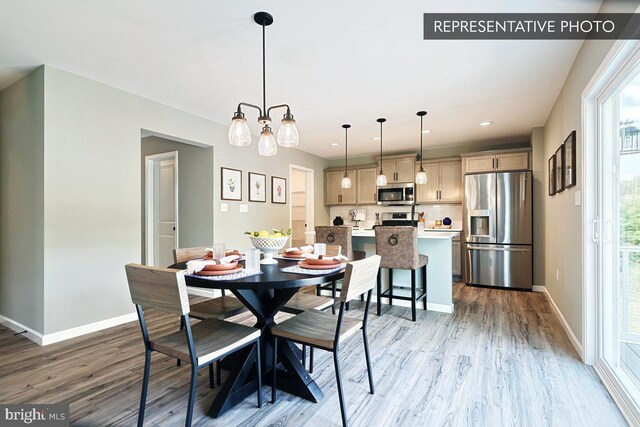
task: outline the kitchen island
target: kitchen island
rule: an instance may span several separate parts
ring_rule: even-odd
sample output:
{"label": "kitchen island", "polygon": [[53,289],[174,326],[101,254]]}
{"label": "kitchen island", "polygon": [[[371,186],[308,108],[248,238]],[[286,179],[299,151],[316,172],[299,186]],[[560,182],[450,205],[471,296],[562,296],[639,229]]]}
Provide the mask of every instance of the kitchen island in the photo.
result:
{"label": "kitchen island", "polygon": [[[452,294],[453,290],[452,269],[452,240],[459,234],[455,232],[426,232],[419,233],[418,240],[419,253],[430,257],[427,269],[427,310],[452,313],[454,309]],[[358,231],[355,227],[352,234],[353,238],[353,249],[365,251],[367,256],[376,254],[375,241],[375,235],[373,230]],[[410,289],[410,271],[394,270],[394,293],[400,295],[409,295],[402,290],[396,291],[395,286],[402,286]],[[384,269],[382,273],[382,286],[384,292],[388,287],[388,270]],[[393,304],[409,306],[409,301],[394,300]],[[420,275],[418,275],[417,288],[421,288]],[[382,302],[386,303],[387,299],[383,297]],[[418,309],[423,304],[417,304]]]}

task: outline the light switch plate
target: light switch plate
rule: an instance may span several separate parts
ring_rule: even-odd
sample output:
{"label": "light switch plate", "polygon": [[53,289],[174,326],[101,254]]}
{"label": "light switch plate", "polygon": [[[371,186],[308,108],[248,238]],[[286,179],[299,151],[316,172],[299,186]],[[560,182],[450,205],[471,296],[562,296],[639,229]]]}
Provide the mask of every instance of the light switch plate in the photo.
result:
{"label": "light switch plate", "polygon": [[240,204],[242,205],[239,205],[239,209],[240,213],[247,213],[248,211],[248,205],[244,204]]}
{"label": "light switch plate", "polygon": [[575,206],[581,206],[582,202],[581,197],[581,191],[576,191],[574,194],[574,202]]}
{"label": "light switch plate", "polygon": [[228,204],[224,203],[221,203],[220,208],[221,208],[221,212],[228,212]]}

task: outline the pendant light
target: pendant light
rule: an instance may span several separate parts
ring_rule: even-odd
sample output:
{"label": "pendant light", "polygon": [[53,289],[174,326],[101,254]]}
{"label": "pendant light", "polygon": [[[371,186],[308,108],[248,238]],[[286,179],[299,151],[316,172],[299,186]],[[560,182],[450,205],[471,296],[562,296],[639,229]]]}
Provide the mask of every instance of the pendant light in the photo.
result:
{"label": "pendant light", "polygon": [[382,131],[383,123],[387,120],[384,118],[378,118],[377,121],[380,125],[380,169],[379,174],[376,181],[377,185],[378,186],[382,186],[387,185],[387,180],[386,176],[383,171],[382,167],[383,153],[383,142]]}
{"label": "pendant light", "polygon": [[345,129],[345,166],[344,175],[341,182],[341,188],[346,189],[347,189],[351,188],[352,184],[350,179],[348,175],[347,156],[348,150],[348,140],[347,135],[348,129],[352,126],[349,124],[343,124],[341,127]]}
{"label": "pendant light", "polygon": [[420,118],[420,168],[416,176],[416,184],[427,184],[427,175],[423,167],[423,119],[427,112],[425,111],[420,111],[416,113]]}
{"label": "pendant light", "polygon": [[[230,144],[236,146],[248,146],[251,142],[251,133],[245,115],[242,111],[242,106],[257,109],[259,113],[258,121],[262,126],[258,147],[259,155],[264,156],[273,156],[277,154],[277,146],[290,147],[297,147],[299,140],[299,136],[295,121],[288,105],[284,104],[277,105],[267,108],[266,103],[266,46],[265,42],[266,28],[273,23],[273,16],[266,12],[257,12],[254,16],[254,21],[262,27],[262,75],[263,91],[262,108],[253,104],[242,102],[238,104],[237,110],[233,115],[228,135]],[[276,140],[270,125],[272,121],[270,114],[272,109],[286,108],[286,112],[283,116]]]}

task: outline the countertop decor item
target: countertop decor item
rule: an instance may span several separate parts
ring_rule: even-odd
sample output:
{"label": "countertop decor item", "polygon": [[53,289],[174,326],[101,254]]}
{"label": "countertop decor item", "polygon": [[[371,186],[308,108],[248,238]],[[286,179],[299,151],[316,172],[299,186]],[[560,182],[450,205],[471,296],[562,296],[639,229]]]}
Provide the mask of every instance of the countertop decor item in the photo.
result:
{"label": "countertop decor item", "polygon": [[420,111],[416,113],[420,118],[420,168],[416,176],[415,182],[419,185],[426,184],[427,182],[427,175],[423,167],[423,119],[427,112],[425,111]]}
{"label": "countertop decor item", "polygon": [[447,217],[446,217],[442,220],[442,224],[447,225],[445,226],[449,226],[453,223],[452,222],[451,218]]}
{"label": "countertop decor item", "polygon": [[[231,124],[228,135],[230,144],[237,146],[248,146],[251,142],[251,133],[245,115],[242,111],[242,106],[257,109],[259,113],[258,124],[263,125],[258,145],[258,151],[261,156],[273,156],[277,154],[277,145],[285,147],[297,147],[299,139],[298,132],[293,115],[291,113],[289,105],[285,104],[275,105],[267,108],[266,97],[266,48],[265,39],[266,27],[273,23],[273,16],[266,12],[261,11],[254,14],[254,21],[262,27],[262,85],[263,91],[262,108],[256,105],[243,102],[239,103],[236,111],[233,115]],[[270,126],[272,122],[270,115],[272,109],[286,108],[286,112],[283,116],[277,136],[277,144],[274,135]]]}
{"label": "countertop decor item", "polygon": [[351,126],[350,124],[343,124],[342,126],[345,130],[345,166],[344,175],[341,182],[341,188],[346,189],[350,189],[352,184],[348,174],[347,156],[348,150],[348,140],[347,136],[348,130]]}
{"label": "countertop decor item", "polygon": [[344,224],[344,221],[342,217],[340,216],[336,216],[332,222],[334,226],[340,226]]}
{"label": "countertop decor item", "polygon": [[382,167],[383,155],[383,144],[382,131],[383,123],[387,120],[384,118],[378,118],[377,121],[380,125],[380,169],[379,174],[376,181],[377,186],[380,186],[387,185],[387,180],[386,176],[383,171]]}

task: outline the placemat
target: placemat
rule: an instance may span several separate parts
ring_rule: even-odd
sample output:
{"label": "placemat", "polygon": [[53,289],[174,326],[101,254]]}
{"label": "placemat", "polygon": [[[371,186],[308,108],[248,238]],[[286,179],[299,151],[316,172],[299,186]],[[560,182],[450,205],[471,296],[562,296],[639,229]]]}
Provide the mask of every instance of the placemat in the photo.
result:
{"label": "placemat", "polygon": [[214,281],[229,281],[238,280],[258,275],[263,274],[263,271],[255,271],[251,272],[244,269],[239,272],[223,275],[213,276],[188,275],[188,277],[192,277],[200,279],[204,279]]}
{"label": "placemat", "polygon": [[279,271],[290,273],[317,276],[322,275],[326,275],[337,272],[342,270],[346,267],[346,263],[344,263],[339,266],[331,269],[321,270],[315,270],[307,269],[303,268],[298,265],[283,268]]}

